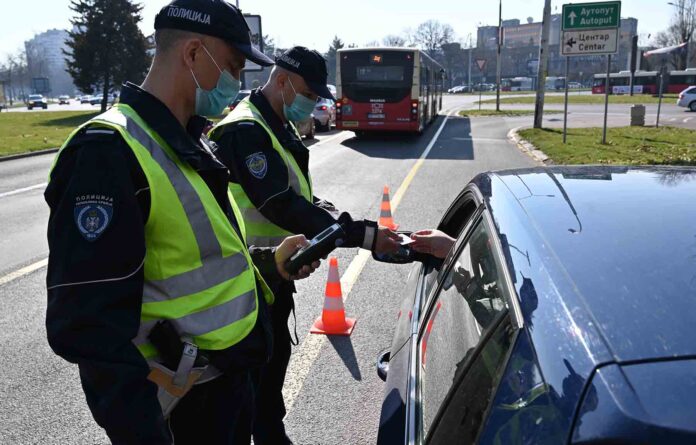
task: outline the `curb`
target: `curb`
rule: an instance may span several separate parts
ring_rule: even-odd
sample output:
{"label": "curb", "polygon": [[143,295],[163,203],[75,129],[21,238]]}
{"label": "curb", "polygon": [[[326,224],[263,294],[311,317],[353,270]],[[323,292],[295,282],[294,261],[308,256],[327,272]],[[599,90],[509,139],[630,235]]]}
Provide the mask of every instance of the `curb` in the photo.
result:
{"label": "curb", "polygon": [[0,156],[0,162],[8,161],[25,158],[39,156],[47,154],[55,153],[59,151],[59,148],[50,148],[52,149],[47,149],[34,151],[30,152],[11,155],[5,156]]}
{"label": "curb", "polygon": [[553,162],[543,151],[539,150],[531,143],[520,136],[519,131],[523,129],[532,128],[528,126],[522,126],[511,129],[508,133],[507,138],[518,147],[521,151],[529,156],[537,162],[541,164],[548,165],[553,164]]}

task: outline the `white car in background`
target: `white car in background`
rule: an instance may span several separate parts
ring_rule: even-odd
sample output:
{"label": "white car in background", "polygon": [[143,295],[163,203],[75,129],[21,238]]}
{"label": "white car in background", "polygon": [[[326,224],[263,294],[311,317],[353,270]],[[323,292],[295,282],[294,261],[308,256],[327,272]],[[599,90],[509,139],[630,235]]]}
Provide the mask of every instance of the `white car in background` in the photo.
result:
{"label": "white car in background", "polygon": [[691,111],[696,112],[696,86],[691,86],[680,93],[677,105],[681,107],[687,108]]}

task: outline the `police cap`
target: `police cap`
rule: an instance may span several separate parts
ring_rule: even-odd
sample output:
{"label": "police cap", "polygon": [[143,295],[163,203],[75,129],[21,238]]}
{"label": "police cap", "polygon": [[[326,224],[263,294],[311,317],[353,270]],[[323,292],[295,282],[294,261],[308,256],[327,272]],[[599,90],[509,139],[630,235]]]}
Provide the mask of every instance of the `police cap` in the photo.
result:
{"label": "police cap", "polygon": [[251,35],[250,30],[243,15],[239,9],[223,0],[174,0],[161,9],[155,19],[155,30],[164,29],[174,29],[192,32],[219,38],[236,48],[250,60],[262,66],[268,66],[273,65],[273,61],[251,44]]}
{"label": "police cap", "polygon": [[328,71],[327,73],[326,61],[322,55],[316,51],[300,46],[295,46],[284,53],[276,57],[276,65],[301,76],[307,85],[313,93],[321,97],[335,100],[327,85]]}

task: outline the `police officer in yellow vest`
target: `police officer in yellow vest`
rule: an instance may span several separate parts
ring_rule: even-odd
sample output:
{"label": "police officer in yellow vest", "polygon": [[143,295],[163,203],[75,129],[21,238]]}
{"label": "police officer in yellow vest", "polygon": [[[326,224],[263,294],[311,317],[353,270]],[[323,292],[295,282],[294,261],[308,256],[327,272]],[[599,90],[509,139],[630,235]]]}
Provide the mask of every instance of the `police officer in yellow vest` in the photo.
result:
{"label": "police officer in yellow vest", "polygon": [[[156,51],[151,69],[141,87],[129,83],[123,84],[120,103],[74,131],[57,156],[44,197],[50,206],[47,329],[49,344],[58,355],[77,365],[87,402],[95,420],[115,444],[249,444],[253,419],[252,370],[268,362],[272,352],[272,336],[268,308],[274,298],[256,266],[268,277],[288,278],[283,262],[305,242],[304,237],[287,238],[278,248],[249,247],[242,215],[228,192],[228,170],[213,155],[214,147],[201,132],[208,121],[199,115],[216,115],[238,94],[240,72],[247,58],[263,66],[273,62],[251,46],[249,30],[240,10],[221,0],[175,0],[160,11],[155,20]],[[296,278],[306,277],[318,264],[305,267]]]}
{"label": "police officer in yellow vest", "polygon": [[[381,252],[395,251],[399,246],[398,235],[372,221],[354,221],[348,213],[339,214],[332,204],[315,197],[308,168],[309,154],[292,122],[308,119],[319,97],[334,99],[327,87],[327,72],[325,59],[317,52],[303,47],[294,47],[278,57],[267,83],[238,104],[232,112],[212,130],[211,137],[218,145],[217,156],[230,169],[230,188],[242,212],[252,245],[274,245],[280,239],[291,234],[303,234],[311,238],[338,221],[346,231],[347,237],[344,247],[360,247]],[[269,277],[268,282],[280,301],[271,310],[274,333],[274,352],[272,360],[260,373],[256,401],[257,413],[254,429],[254,443],[258,445],[291,443],[285,432],[283,421],[285,410],[282,394],[282,388],[290,356],[291,338],[288,328],[288,318],[292,308],[292,294],[296,291],[292,282]]]}

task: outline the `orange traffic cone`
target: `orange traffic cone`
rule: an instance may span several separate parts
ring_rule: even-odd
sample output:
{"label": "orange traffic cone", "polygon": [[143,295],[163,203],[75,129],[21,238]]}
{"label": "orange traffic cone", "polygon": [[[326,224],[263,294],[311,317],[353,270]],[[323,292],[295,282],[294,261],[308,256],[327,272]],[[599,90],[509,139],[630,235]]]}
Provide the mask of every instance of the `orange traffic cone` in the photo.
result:
{"label": "orange traffic cone", "polygon": [[389,194],[389,187],[385,185],[383,190],[383,194],[380,212],[380,216],[378,221],[378,225],[386,227],[394,231],[398,229],[399,225],[394,223],[392,216],[391,209],[390,199]]}
{"label": "orange traffic cone", "polygon": [[330,265],[326,288],[324,305],[321,317],[316,319],[310,331],[314,334],[337,335],[350,336],[357,320],[345,317],[345,312],[342,297],[342,293],[339,275],[337,258],[333,257],[330,260]]}

